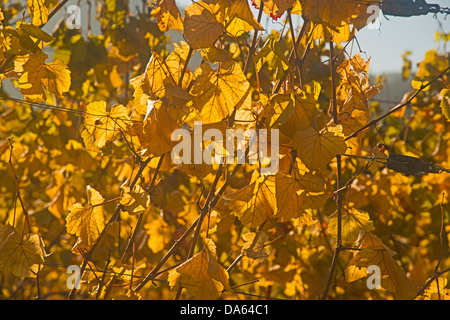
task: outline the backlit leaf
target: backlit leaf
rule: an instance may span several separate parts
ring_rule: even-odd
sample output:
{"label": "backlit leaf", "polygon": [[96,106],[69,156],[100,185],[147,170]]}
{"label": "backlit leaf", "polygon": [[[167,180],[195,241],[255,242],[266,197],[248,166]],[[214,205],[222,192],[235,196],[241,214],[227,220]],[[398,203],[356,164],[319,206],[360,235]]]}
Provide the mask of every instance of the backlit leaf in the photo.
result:
{"label": "backlit leaf", "polygon": [[442,89],[440,93],[440,94],[442,97],[441,104],[440,102],[440,107],[442,110],[442,114],[446,117],[447,121],[450,121],[450,89]]}
{"label": "backlit leaf", "polygon": [[32,24],[36,26],[40,26],[46,23],[48,19],[48,9],[45,4],[45,0],[28,0],[27,3],[28,9],[32,17]]}
{"label": "backlit leaf", "polygon": [[243,224],[250,228],[255,228],[262,224],[266,220],[271,219],[277,210],[276,206],[275,189],[275,185],[273,177],[261,177],[249,185],[233,193],[223,197],[227,204],[231,210],[231,212],[237,216]]}
{"label": "backlit leaf", "polygon": [[19,277],[35,277],[39,268],[39,264],[43,264],[45,253],[42,240],[40,238],[37,234],[26,234],[22,240],[21,237],[17,231],[10,225],[0,225],[0,272],[5,273],[11,273]]}
{"label": "backlit leaf", "polygon": [[173,270],[169,272],[168,280],[171,287],[174,287],[180,285],[185,288],[194,299],[199,300],[213,300],[218,298],[225,286],[221,283],[222,282],[214,278],[222,279],[217,277],[218,273],[222,274],[227,276],[227,271],[219,264],[212,264],[217,268],[210,271],[210,264],[212,256],[207,250],[203,250]]}
{"label": "backlit leaf", "polygon": [[85,127],[83,134],[84,141],[88,149],[92,151],[96,151],[106,146],[107,143],[113,141],[120,132],[126,133],[130,124],[130,121],[127,110],[123,105],[116,105],[112,107],[110,111],[105,110],[107,106],[105,101],[96,101],[86,105],[86,114],[84,123]]}
{"label": "backlit leaf", "polygon": [[[367,212],[354,208],[350,208],[350,210],[343,210],[342,217],[341,235],[343,243],[354,243],[358,238],[360,231],[364,231],[369,232],[374,229],[373,224]],[[336,212],[329,216],[328,227],[328,232],[333,235],[337,236],[337,212]]]}
{"label": "backlit leaf", "polygon": [[208,4],[201,0],[188,5],[185,9],[185,17],[184,24],[185,36],[191,47],[195,49],[211,47],[217,39],[225,30],[223,24],[217,20],[215,13]]}
{"label": "backlit leaf", "polygon": [[28,55],[17,57],[14,62],[14,71],[18,73],[20,76],[18,80],[21,93],[25,96],[26,99],[35,102],[42,102],[46,100],[44,88],[55,95],[60,96],[69,91],[71,83],[70,72],[65,64],[58,60],[48,63],[44,63],[48,56],[41,51],[39,51],[34,55],[28,54]]}
{"label": "backlit leaf", "polygon": [[82,204],[78,203],[74,204],[69,210],[69,212],[66,218],[66,224],[67,232],[78,236],[85,241],[87,245],[92,245],[97,239],[105,226],[104,219],[104,213],[103,204],[105,200],[99,192],[93,188],[88,186],[87,191],[87,204],[83,206]]}
{"label": "backlit leaf", "polygon": [[344,154],[347,148],[342,131],[342,127],[339,125],[329,125],[319,132],[311,128],[296,133],[294,137],[293,144],[297,151],[298,156],[307,167],[312,170],[325,169],[326,165],[338,154]]}
{"label": "backlit leaf", "polygon": [[370,233],[367,232],[359,247],[361,250],[357,251],[347,267],[345,271],[347,281],[351,282],[367,276],[367,268],[372,265],[379,267],[381,275],[381,285],[384,289],[395,292],[398,299],[413,299],[416,293],[413,286],[405,274],[405,273],[393,257],[395,253],[384,245],[379,239]]}
{"label": "backlit leaf", "polygon": [[156,15],[158,22],[158,26],[162,32],[166,32],[174,29],[183,30],[183,20],[180,13],[175,0],[159,0],[155,7],[151,13],[154,17]]}
{"label": "backlit leaf", "polygon": [[251,104],[251,97],[249,93],[250,85],[242,71],[241,67],[234,61],[226,61],[221,64],[221,68],[216,72],[212,70],[209,64],[203,63],[196,72],[196,78],[191,93],[194,97],[194,106],[199,110],[202,121],[206,124],[217,122],[230,115],[234,109],[245,108],[250,108]]}

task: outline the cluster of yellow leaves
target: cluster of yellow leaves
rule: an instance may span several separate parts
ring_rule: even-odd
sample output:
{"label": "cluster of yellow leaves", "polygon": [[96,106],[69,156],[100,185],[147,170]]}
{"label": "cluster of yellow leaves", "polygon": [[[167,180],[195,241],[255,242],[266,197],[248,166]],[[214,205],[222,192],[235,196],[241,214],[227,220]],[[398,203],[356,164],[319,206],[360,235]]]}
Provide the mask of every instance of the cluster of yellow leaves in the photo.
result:
{"label": "cluster of yellow leaves", "polygon": [[[380,266],[382,276],[382,287],[401,299],[415,298],[417,282],[398,265],[408,256],[400,251],[400,257],[386,245],[390,235],[414,227],[409,244],[418,242],[420,256],[434,249],[427,238],[433,194],[411,180],[371,168],[360,175],[346,192],[350,200],[343,208],[339,232],[337,214],[331,191],[336,183],[334,157],[344,154],[361,155],[378,137],[361,135],[346,142],[348,136],[368,123],[373,111],[368,101],[383,88],[368,81],[369,63],[358,54],[342,62],[337,69],[337,124],[326,113],[329,101],[329,79],[313,72],[303,75],[309,82],[301,82],[294,70],[317,70],[306,49],[309,44],[312,54],[322,58],[327,53],[314,40],[322,39],[340,44],[368,22],[367,1],[342,2],[337,0],[254,0],[253,4],[275,20],[285,13],[300,14],[311,23],[297,50],[303,49],[306,56],[302,66],[290,62],[286,53],[293,45],[289,37],[281,37],[275,32],[260,40],[248,68],[244,68],[248,32],[264,30],[253,14],[248,0],[199,0],[188,5],[182,15],[175,0],[156,0],[151,6],[156,23],[126,17],[121,4],[109,0],[104,10],[100,8],[106,36],[89,36],[88,42],[79,34],[66,38],[63,31],[54,38],[38,28],[47,22],[48,10],[43,0],[27,2],[33,24],[21,22],[0,32],[0,58],[15,54],[13,72],[26,99],[35,102],[46,101],[52,94],[72,108],[82,107],[84,128],[79,139],[76,115],[61,114],[35,117],[19,107],[1,114],[1,134],[16,134],[30,123],[31,133],[22,135],[12,151],[24,186],[19,188],[10,177],[4,178],[5,203],[0,209],[1,220],[19,222],[25,214],[12,215],[14,192],[30,191],[26,204],[34,208],[29,217],[34,232],[22,236],[10,225],[0,225],[0,272],[20,276],[33,276],[45,262],[44,241],[54,240],[56,258],[66,262],[67,237],[58,239],[65,232],[78,238],[72,252],[77,254],[98,245],[90,263],[105,270],[102,282],[90,272],[84,281],[91,286],[90,295],[106,299],[167,298],[173,293],[161,286],[142,295],[132,290],[126,292],[115,281],[131,282],[129,273],[145,271],[157,264],[165,252],[199,216],[205,188],[228,182],[228,188],[198,228],[204,245],[191,253],[189,244],[178,244],[175,256],[186,260],[175,267],[169,259],[168,283],[171,288],[185,288],[189,296],[198,299],[215,299],[228,296],[232,285],[260,279],[247,290],[257,292],[276,287],[279,296],[315,298],[323,289],[330,261],[324,243],[340,235],[343,244],[354,249],[343,274],[337,275],[336,293],[353,297],[352,289],[372,265]],[[260,175],[261,162],[244,166],[228,181],[229,165],[218,175],[216,166],[204,164],[175,165],[169,157],[175,145],[171,134],[178,128],[192,129],[194,121],[203,121],[202,137],[207,129],[254,129],[280,130],[279,172],[268,176]],[[439,138],[430,135],[430,140],[440,142],[435,156],[444,161],[449,154],[444,144],[449,138],[443,117],[439,118],[426,107],[409,126],[416,137],[424,130],[439,132]],[[431,50],[420,65],[412,86],[418,89],[448,67],[448,60]],[[159,33],[178,29],[185,38],[169,54]],[[441,81],[427,89],[438,92],[443,115],[449,119],[449,90]],[[426,289],[422,298],[436,298],[437,291],[447,297],[446,280],[439,277],[439,283]],[[41,49],[56,39],[61,59],[49,62]],[[360,168],[351,161],[342,161],[343,177],[349,178]],[[120,220],[107,222],[112,201],[121,205]],[[10,169],[5,151],[9,144],[1,140],[1,174]],[[116,246],[123,250],[121,240],[134,238],[127,255],[117,257]],[[449,184],[445,177],[438,181],[429,181],[430,187],[443,191]],[[193,53],[200,54],[202,60],[195,70],[187,68]],[[138,178],[136,169],[148,155],[151,161]],[[412,144],[404,152],[427,154],[427,150]],[[202,141],[202,151],[224,141]],[[394,126],[386,134],[386,140],[400,141],[392,137],[398,128]],[[224,266],[241,260],[230,275]],[[274,89],[276,82],[287,80],[278,93]],[[143,38],[147,43],[149,56],[143,54]],[[425,128],[421,123],[437,124],[435,129]],[[129,182],[134,176],[140,182],[132,186]],[[79,105],[64,95],[85,103]],[[237,147],[246,150],[246,141]],[[413,271],[417,272],[417,263],[412,262]],[[424,212],[414,212],[416,206]]]}

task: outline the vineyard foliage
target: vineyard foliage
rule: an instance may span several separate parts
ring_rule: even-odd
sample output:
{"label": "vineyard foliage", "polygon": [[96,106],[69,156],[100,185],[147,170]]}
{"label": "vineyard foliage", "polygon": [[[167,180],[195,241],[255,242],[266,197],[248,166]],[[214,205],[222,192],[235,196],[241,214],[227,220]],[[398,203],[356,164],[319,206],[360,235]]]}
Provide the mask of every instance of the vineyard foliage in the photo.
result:
{"label": "vineyard foliage", "polygon": [[[43,28],[59,12],[64,12],[66,0],[29,0],[25,2],[2,1],[0,15],[0,100],[0,299],[10,299],[304,299],[449,299],[447,283],[450,260],[448,256],[450,224],[448,197],[450,178],[449,172],[408,175],[384,165],[391,153],[414,157],[450,169],[450,54],[437,50],[429,50],[421,63],[414,67],[404,54],[403,76],[407,79],[412,72],[412,92],[406,92],[396,111],[388,114],[375,97],[383,88],[383,78],[369,78],[370,60],[357,45],[358,32],[368,24],[367,1],[319,0],[200,0],[189,3],[183,11],[174,0],[143,1],[134,9],[128,0],[94,0],[100,33],[93,32],[90,21],[80,29],[69,29],[64,17],[51,32]],[[184,128],[193,132],[194,121],[202,121],[202,133],[214,127],[225,135],[226,129],[254,129],[279,130],[278,170],[269,175],[260,174],[268,159],[243,163],[174,163],[171,152],[178,142],[171,138],[175,129]],[[381,272],[381,289],[368,288],[371,266],[375,265]],[[219,151],[220,140],[201,140],[200,148]],[[69,271],[69,266],[77,266],[82,281],[76,287]],[[277,31],[265,27],[266,16],[284,27]],[[9,81],[21,95],[18,100],[4,84]],[[170,34],[179,33],[182,40],[173,44]],[[449,35],[441,34],[437,40],[444,44]],[[302,21],[296,28],[291,21]],[[202,61],[196,66],[193,56]]]}

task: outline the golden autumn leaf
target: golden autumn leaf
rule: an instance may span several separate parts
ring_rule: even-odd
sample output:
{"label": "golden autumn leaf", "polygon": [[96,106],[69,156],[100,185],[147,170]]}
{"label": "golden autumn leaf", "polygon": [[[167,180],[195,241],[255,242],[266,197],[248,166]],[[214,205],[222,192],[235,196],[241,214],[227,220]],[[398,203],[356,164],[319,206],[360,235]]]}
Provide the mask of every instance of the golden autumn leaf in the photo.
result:
{"label": "golden autumn leaf", "polygon": [[27,6],[29,11],[32,18],[32,24],[36,26],[40,26],[44,24],[48,21],[48,9],[46,5],[45,4],[45,0],[28,0],[27,2]]}
{"label": "golden autumn leaf", "polygon": [[229,285],[229,275],[227,271],[223,266],[218,263],[217,249],[215,244],[212,239],[206,237],[203,241],[204,245],[204,249],[208,254],[208,273],[211,278],[219,282],[223,285],[224,289],[228,291],[232,291]]}
{"label": "golden autumn leaf", "polygon": [[238,37],[243,34],[252,30],[263,30],[263,28],[254,17],[249,5],[247,1],[234,0],[229,7],[227,14],[230,22],[226,24],[226,32],[234,37]]}
{"label": "golden autumn leaf", "polygon": [[62,61],[56,60],[47,64],[45,61],[48,57],[45,53],[39,51],[33,55],[29,54],[17,57],[14,61],[14,71],[20,75],[18,80],[19,84],[20,92],[24,95],[27,100],[35,102],[42,102],[46,100],[44,88],[55,95],[59,96],[69,91],[71,83],[70,71]]}
{"label": "golden autumn leaf", "polygon": [[297,90],[294,94],[294,110],[292,114],[287,121],[287,122],[280,126],[280,131],[286,135],[293,137],[296,132],[308,129],[310,127],[316,107],[317,100],[321,91],[321,87],[319,83],[313,82],[304,86],[304,90]]}
{"label": "golden autumn leaf", "polygon": [[170,243],[172,239],[172,227],[165,221],[161,217],[157,217],[157,218],[148,223],[143,226],[149,236],[147,243],[152,252],[157,253],[164,249],[164,247]]}
{"label": "golden autumn leaf", "polygon": [[183,30],[183,19],[176,4],[176,0],[159,0],[155,5],[155,6],[151,13],[152,15],[157,17],[159,29],[163,32],[167,32],[169,30]]}
{"label": "golden autumn leaf", "polygon": [[67,232],[79,236],[88,246],[94,244],[105,226],[104,219],[104,211],[103,204],[105,200],[99,192],[88,185],[87,190],[87,205],[84,206],[79,203],[74,204],[69,210],[69,212],[66,218],[66,224]]}
{"label": "golden autumn leaf", "polygon": [[143,92],[149,95],[150,99],[155,100],[164,96],[165,96],[165,86],[166,80],[169,76],[169,73],[162,57],[161,57],[154,51],[148,63],[143,77],[139,77],[131,80],[132,83],[135,89],[142,85]]}
{"label": "golden autumn leaf", "polygon": [[280,219],[280,221],[287,221],[293,218],[301,218],[305,215],[308,215],[307,209],[319,209],[324,205],[329,195],[325,191],[325,183],[321,178],[308,172],[301,174],[297,172],[296,176],[286,175],[288,174],[277,173],[275,177],[276,197],[278,211],[277,215]]}
{"label": "golden autumn leaf", "polygon": [[217,39],[225,30],[224,25],[222,24],[219,12],[223,10],[220,6],[219,1],[203,1],[201,0],[188,5],[185,9],[184,29],[186,38],[193,49],[206,48],[212,46]]}
{"label": "golden autumn leaf", "polygon": [[169,272],[168,280],[171,287],[180,286],[186,288],[190,295],[192,295],[195,300],[213,300],[218,298],[225,287],[223,281],[227,286],[228,278],[228,273],[222,266],[215,261],[214,256],[209,249],[205,249],[198,253],[188,260],[173,270]]}
{"label": "golden autumn leaf", "polygon": [[450,89],[442,89],[440,93],[440,94],[442,98],[440,105],[440,107],[442,111],[442,113],[449,122],[450,120]]}
{"label": "golden autumn leaf", "polygon": [[123,205],[125,210],[127,210],[131,214],[138,214],[142,213],[149,207],[150,203],[150,196],[140,185],[136,185],[131,191],[129,186],[122,186],[123,194],[120,203]]}
{"label": "golden autumn leaf", "polygon": [[88,150],[97,151],[106,146],[107,143],[113,141],[120,132],[126,133],[130,125],[130,121],[127,110],[123,105],[114,105],[110,111],[106,111],[107,105],[105,101],[95,101],[90,103],[86,107],[85,118],[84,122],[85,128],[82,135],[85,143]]}
{"label": "golden autumn leaf", "polygon": [[297,132],[294,137],[293,145],[297,150],[297,155],[308,168],[312,170],[324,169],[331,160],[337,155],[344,154],[347,148],[342,131],[342,126],[338,125],[329,125],[319,132],[312,128],[309,128],[303,131]]}
{"label": "golden autumn leaf", "polygon": [[350,19],[347,5],[342,5],[341,0],[302,0],[302,15],[308,18],[315,23],[323,23],[335,28],[339,27],[345,24],[349,17]]}
{"label": "golden autumn leaf", "polygon": [[223,196],[223,198],[226,202],[232,213],[236,215],[244,225],[250,228],[255,228],[260,226],[265,221],[272,218],[276,211],[275,184],[274,178],[271,176],[266,177],[262,176],[254,182],[243,188],[233,193]]}
{"label": "golden autumn leaf", "polygon": [[255,66],[258,71],[262,68],[265,63],[271,70],[275,70],[276,74],[276,79],[280,79],[286,71],[290,69],[290,65],[288,60],[283,51],[276,37],[271,36],[267,39],[263,46],[258,52],[255,56],[254,60],[255,62]]}
{"label": "golden autumn leaf", "polygon": [[40,237],[36,234],[28,233],[22,239],[18,232],[11,225],[0,225],[0,272],[5,273],[11,273],[20,277],[35,277],[36,273],[39,269],[39,264],[44,263],[44,258],[46,255],[43,243]]}
{"label": "golden autumn leaf", "polygon": [[191,92],[194,97],[193,104],[199,110],[201,119],[206,124],[219,122],[224,118],[230,115],[234,109],[245,108],[250,108],[251,104],[250,85],[242,71],[241,67],[235,61],[226,61],[221,64],[221,68],[216,72],[212,70],[209,64],[203,63],[197,70],[195,74],[196,76]]}
{"label": "golden autumn leaf", "polygon": [[381,286],[385,289],[389,291],[395,292],[398,299],[413,299],[416,294],[415,289],[410,281],[406,276],[404,271],[393,257],[395,253],[387,247],[375,236],[368,232],[365,235],[359,247],[360,250],[357,251],[345,270],[346,280],[351,282],[367,276],[367,268],[372,265],[379,267],[381,275]]}
{"label": "golden autumn leaf", "polygon": [[[354,208],[348,209],[350,210],[344,209],[342,215],[342,222],[341,233],[342,241],[349,244],[355,242],[358,238],[360,231],[364,231],[369,232],[374,229],[373,223],[370,219],[369,214],[365,211]],[[333,235],[337,236],[337,211],[329,216],[328,227],[328,232]]]}
{"label": "golden autumn leaf", "polygon": [[[153,51],[144,73],[130,81],[135,90],[135,105],[143,95],[152,100],[156,100],[166,96],[167,89],[167,85],[178,86],[187,56],[190,47],[183,41],[180,45],[174,44],[174,51],[169,54],[165,60],[160,55]],[[192,78],[192,74],[190,70],[186,69],[181,87],[180,89],[186,89]]]}
{"label": "golden autumn leaf", "polygon": [[268,237],[262,230],[257,232],[250,232],[243,235],[242,237],[245,242],[242,247],[241,254],[250,258],[257,261],[254,262],[258,263],[269,257],[271,251],[263,245],[268,241]]}
{"label": "golden autumn leaf", "polygon": [[[293,8],[293,6],[296,1],[297,0],[263,0],[264,6],[263,11],[269,16],[275,19],[275,20],[279,18],[285,11],[291,8]],[[259,9],[260,3],[261,5],[261,0],[252,0]]]}
{"label": "golden autumn leaf", "polygon": [[[145,154],[150,154],[154,156],[160,156],[165,153],[171,151],[176,143],[170,139],[173,131],[178,128],[177,123],[173,118],[169,112],[167,104],[162,102],[161,100],[149,102],[147,113],[142,125],[142,134],[138,134],[138,137],[143,149],[145,149]],[[134,122],[133,126],[139,124]]]}
{"label": "golden autumn leaf", "polygon": [[292,97],[290,94],[276,94],[270,98],[269,106],[266,110],[267,116],[270,120],[269,125],[271,127],[276,127],[283,124],[289,120],[291,115],[294,111],[294,105]]}

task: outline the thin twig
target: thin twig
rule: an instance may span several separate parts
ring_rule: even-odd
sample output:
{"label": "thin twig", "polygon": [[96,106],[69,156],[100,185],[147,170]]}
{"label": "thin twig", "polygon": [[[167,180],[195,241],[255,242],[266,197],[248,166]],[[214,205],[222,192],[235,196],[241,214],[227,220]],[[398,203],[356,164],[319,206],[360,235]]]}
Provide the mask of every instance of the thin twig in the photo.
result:
{"label": "thin twig", "polygon": [[[333,257],[327,281],[326,286],[320,298],[322,300],[326,300],[330,286],[335,273],[335,269],[338,262],[340,252],[342,249],[342,239],[341,235],[342,231],[342,211],[341,186],[341,155],[337,155],[336,158],[337,163],[336,194],[337,216],[337,239],[336,246]],[[332,40],[330,42],[330,67],[331,77],[332,99],[332,112],[333,120],[334,124],[338,124],[337,110],[336,89],[335,69],[334,48],[334,44]]]}
{"label": "thin twig", "polygon": [[[258,34],[258,30],[255,29],[254,32],[252,41],[247,58],[247,59],[244,66],[243,73],[245,75],[247,73],[250,66],[250,62],[252,59],[256,49],[257,38]],[[257,19],[258,23],[260,23],[262,16],[264,5],[265,4],[261,1]]]}

